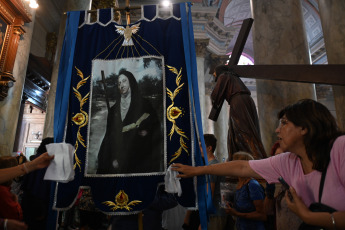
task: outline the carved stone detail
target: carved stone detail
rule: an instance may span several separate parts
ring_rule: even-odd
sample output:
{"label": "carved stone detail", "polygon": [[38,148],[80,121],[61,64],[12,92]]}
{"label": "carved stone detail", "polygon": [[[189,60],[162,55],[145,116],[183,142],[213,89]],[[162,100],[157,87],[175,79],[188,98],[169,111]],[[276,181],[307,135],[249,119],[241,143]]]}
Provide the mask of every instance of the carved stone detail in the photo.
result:
{"label": "carved stone detail", "polygon": [[55,32],[50,32],[52,33],[47,33],[46,38],[46,55],[45,55],[47,59],[48,59],[51,64],[53,64],[56,51],[57,43],[57,36]]}
{"label": "carved stone detail", "polygon": [[[100,9],[113,8],[117,8],[119,7],[118,0],[93,0],[92,3],[91,9],[93,10]],[[121,20],[121,15],[120,11],[114,11],[114,21],[119,22],[120,18]],[[93,21],[96,16],[96,13],[92,13],[92,19]]]}
{"label": "carved stone detail", "polygon": [[20,36],[25,33],[25,31],[22,26],[14,26],[13,33],[19,36]]}
{"label": "carved stone detail", "polygon": [[209,43],[209,40],[211,39],[197,39],[195,40],[195,44],[196,56],[199,57],[205,57],[206,53],[206,49]]}
{"label": "carved stone detail", "polygon": [[208,73],[213,74],[215,67],[222,64],[227,64],[225,63],[229,60],[229,56],[227,55],[220,55],[210,54],[208,58],[208,62],[210,66],[210,72]]}

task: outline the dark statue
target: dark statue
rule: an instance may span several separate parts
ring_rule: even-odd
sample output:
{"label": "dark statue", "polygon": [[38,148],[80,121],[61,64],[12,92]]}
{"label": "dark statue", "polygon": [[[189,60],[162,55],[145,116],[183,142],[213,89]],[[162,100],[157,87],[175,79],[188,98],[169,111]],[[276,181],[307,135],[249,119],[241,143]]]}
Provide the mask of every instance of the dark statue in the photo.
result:
{"label": "dark statue", "polygon": [[212,109],[209,118],[213,120],[217,119],[223,103],[225,99],[230,106],[229,119],[228,142],[228,148],[229,160],[231,160],[233,154],[239,151],[244,151],[252,154],[255,159],[267,158],[261,139],[258,117],[255,104],[251,96],[251,92],[249,90],[244,84],[237,74],[233,72],[229,66],[225,65],[220,65],[215,68],[214,76],[216,77],[216,85],[211,95],[212,105]]}

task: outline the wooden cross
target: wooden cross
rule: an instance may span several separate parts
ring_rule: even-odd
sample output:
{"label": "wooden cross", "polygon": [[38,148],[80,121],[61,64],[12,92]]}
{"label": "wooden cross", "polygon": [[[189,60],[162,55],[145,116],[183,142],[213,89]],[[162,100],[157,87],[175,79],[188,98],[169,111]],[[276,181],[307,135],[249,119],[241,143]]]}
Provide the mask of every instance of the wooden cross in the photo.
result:
{"label": "wooden cross", "polygon": [[[229,65],[234,72],[240,76],[245,78],[249,78],[284,81],[312,83],[337,85],[345,85],[345,80],[344,76],[345,70],[345,65],[339,65],[335,64],[329,65],[262,65],[247,65],[243,66],[237,65],[243,50],[253,22],[252,17],[244,20],[230,58]],[[208,114],[210,120],[217,121],[219,113],[222,107],[221,105],[216,112]]]}

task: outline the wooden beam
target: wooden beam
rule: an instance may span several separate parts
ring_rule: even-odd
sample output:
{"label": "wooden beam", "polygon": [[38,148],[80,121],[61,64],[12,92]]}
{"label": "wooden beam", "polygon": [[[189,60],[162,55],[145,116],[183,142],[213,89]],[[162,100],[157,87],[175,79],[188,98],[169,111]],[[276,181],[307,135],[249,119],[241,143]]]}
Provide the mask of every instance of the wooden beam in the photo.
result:
{"label": "wooden beam", "polygon": [[243,21],[239,34],[236,40],[236,42],[231,55],[229,63],[228,62],[229,66],[234,66],[238,64],[239,60],[245,45],[254,20],[252,18],[248,18]]}
{"label": "wooden beam", "polygon": [[237,65],[231,67],[240,77],[271,80],[286,81],[294,82],[315,83],[320,84],[341,85],[345,85],[345,65],[329,64],[327,65],[244,65]]}

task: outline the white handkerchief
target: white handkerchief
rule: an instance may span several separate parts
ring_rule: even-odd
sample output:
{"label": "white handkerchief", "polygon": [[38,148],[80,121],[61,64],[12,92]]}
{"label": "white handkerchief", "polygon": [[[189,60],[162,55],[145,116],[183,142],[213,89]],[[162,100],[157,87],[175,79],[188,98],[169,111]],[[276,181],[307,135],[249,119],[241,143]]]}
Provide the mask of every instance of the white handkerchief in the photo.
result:
{"label": "white handkerchief", "polygon": [[180,197],[182,193],[182,191],[180,183],[180,178],[177,178],[178,172],[176,171],[172,171],[171,169],[172,165],[171,164],[167,170],[165,177],[165,191],[169,193],[178,193],[179,198]]}
{"label": "white handkerchief", "polygon": [[65,143],[54,143],[46,145],[47,151],[49,155],[55,155],[54,159],[52,161],[48,167],[45,174],[44,179],[45,180],[51,180],[59,182],[66,183],[74,179],[74,175],[75,175],[73,168],[74,167],[73,162],[73,157],[75,149],[71,144]]}

